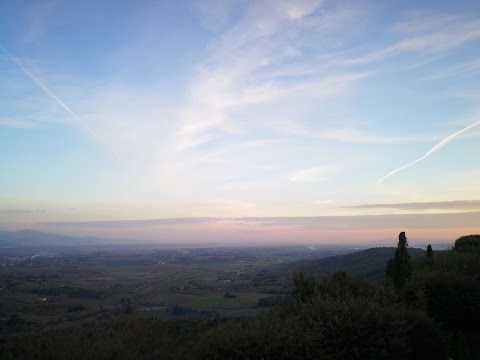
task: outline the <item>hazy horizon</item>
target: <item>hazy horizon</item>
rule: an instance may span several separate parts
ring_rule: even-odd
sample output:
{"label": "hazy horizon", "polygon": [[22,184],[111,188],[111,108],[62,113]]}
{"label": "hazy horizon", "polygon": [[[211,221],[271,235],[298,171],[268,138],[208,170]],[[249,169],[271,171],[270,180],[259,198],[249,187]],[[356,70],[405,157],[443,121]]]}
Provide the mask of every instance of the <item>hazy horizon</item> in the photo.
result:
{"label": "hazy horizon", "polygon": [[228,243],[360,243],[395,242],[400,230],[416,241],[450,243],[462,235],[480,233],[480,141],[480,1],[420,3],[409,1],[384,4],[369,0],[339,2],[318,0],[284,1],[101,1],[70,1],[22,2],[7,0],[0,4],[0,209],[0,229],[12,231],[26,229],[70,235],[154,241]]}
{"label": "hazy horizon", "polygon": [[[226,245],[238,244],[253,245],[285,245],[290,244],[349,245],[392,246],[396,244],[398,232],[406,230],[412,246],[430,243],[441,244],[452,244],[459,237],[476,231],[476,227],[469,227],[469,223],[475,223],[480,212],[470,212],[451,214],[417,214],[370,216],[280,217],[207,218],[179,218],[136,220],[44,223],[32,230],[70,236],[93,237],[109,240],[120,240],[133,243],[169,244]],[[451,228],[449,221],[465,227]],[[395,228],[397,223],[408,224],[408,227]],[[19,230],[15,226],[10,231]],[[440,225],[436,221],[443,221]]]}

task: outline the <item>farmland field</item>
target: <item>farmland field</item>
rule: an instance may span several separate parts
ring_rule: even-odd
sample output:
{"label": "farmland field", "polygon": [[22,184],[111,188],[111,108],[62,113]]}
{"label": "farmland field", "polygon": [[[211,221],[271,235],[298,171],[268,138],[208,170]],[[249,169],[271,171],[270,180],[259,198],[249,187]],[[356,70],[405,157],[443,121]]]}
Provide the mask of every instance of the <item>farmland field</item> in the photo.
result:
{"label": "farmland field", "polygon": [[0,261],[0,318],[7,318],[14,314],[27,321],[56,324],[66,322],[84,321],[118,315],[134,317],[179,318],[207,318],[255,315],[269,307],[259,299],[273,297],[281,298],[287,293],[290,285],[288,276],[281,279],[269,276],[267,270],[277,266],[309,259],[317,259],[336,253],[344,253],[352,250],[324,248],[314,249],[303,246],[290,247],[165,249],[101,248],[57,248],[48,250],[31,248],[4,248]]}

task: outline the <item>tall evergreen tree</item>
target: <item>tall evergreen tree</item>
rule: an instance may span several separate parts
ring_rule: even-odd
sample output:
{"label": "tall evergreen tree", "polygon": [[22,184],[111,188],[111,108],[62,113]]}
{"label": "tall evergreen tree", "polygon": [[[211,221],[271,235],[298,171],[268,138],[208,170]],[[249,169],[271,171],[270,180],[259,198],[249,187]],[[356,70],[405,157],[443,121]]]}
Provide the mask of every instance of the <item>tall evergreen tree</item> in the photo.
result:
{"label": "tall evergreen tree", "polygon": [[433,250],[431,245],[429,244],[427,247],[427,254],[426,252],[427,258],[431,258],[433,255]]}
{"label": "tall evergreen tree", "polygon": [[393,285],[397,288],[403,288],[407,279],[410,275],[411,271],[410,257],[408,253],[408,240],[404,232],[399,233],[399,239],[397,249],[396,249],[394,258],[389,260],[387,264],[386,275],[386,285]]}

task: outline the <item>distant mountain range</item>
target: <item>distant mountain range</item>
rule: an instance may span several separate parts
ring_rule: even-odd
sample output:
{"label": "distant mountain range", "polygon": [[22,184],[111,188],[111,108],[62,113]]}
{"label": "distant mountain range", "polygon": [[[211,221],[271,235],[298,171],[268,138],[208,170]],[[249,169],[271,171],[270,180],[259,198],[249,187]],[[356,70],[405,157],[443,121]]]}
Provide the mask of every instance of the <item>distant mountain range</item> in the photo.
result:
{"label": "distant mountain range", "polygon": [[13,232],[7,231],[0,231],[0,246],[71,246],[94,245],[106,244],[104,240],[93,237],[75,237],[57,234],[46,233],[28,229]]}

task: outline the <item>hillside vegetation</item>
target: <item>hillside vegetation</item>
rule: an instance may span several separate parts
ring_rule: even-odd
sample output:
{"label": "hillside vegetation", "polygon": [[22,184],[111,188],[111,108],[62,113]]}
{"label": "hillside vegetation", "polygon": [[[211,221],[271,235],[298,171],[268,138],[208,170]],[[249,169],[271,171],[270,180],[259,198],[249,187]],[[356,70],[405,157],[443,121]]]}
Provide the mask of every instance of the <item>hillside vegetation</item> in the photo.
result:
{"label": "hillside vegetation", "polygon": [[[307,261],[300,261],[287,264],[269,270],[271,276],[284,277],[286,273],[298,270],[314,274],[331,274],[338,271],[343,271],[350,275],[357,277],[379,284],[383,284],[385,279],[385,271],[387,262],[392,256],[396,248],[392,247],[377,247],[351,253],[327,257],[322,259],[318,259]],[[412,259],[416,260],[425,256],[425,250],[417,248],[410,248],[409,253]]]}

